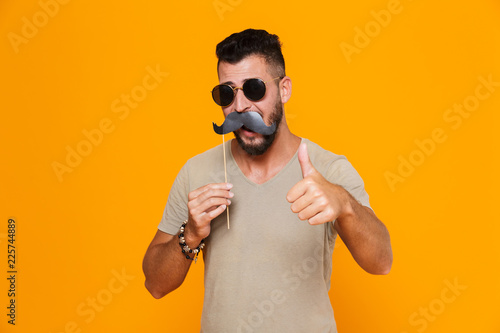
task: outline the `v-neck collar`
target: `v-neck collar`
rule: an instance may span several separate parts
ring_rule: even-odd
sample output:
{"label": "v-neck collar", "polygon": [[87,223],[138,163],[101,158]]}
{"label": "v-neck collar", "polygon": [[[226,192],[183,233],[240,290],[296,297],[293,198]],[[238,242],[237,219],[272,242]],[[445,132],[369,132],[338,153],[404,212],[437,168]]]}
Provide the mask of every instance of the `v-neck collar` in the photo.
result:
{"label": "v-neck collar", "polygon": [[[298,149],[284,167],[275,175],[271,178],[265,182],[261,184],[256,183],[249,179],[243,172],[237,163],[232,153],[231,144],[232,140],[225,142],[226,147],[225,148],[229,153],[229,158],[236,168],[238,173],[244,178],[246,182],[255,187],[263,187],[274,182],[275,179],[279,178],[279,176],[287,170],[290,166],[292,164],[298,159]],[[301,143],[306,142],[304,138],[301,138]]]}

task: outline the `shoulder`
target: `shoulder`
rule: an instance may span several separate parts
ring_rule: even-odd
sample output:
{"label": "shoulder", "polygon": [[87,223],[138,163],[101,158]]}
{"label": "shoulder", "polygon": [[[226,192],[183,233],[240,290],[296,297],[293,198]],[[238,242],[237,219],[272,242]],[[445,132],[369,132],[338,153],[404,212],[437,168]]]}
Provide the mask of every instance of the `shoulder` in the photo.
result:
{"label": "shoulder", "polygon": [[309,157],[312,163],[316,169],[322,173],[326,172],[332,168],[337,168],[350,164],[345,156],[336,154],[323,148],[317,144],[307,139],[302,140],[307,144]]}
{"label": "shoulder", "polygon": [[342,184],[354,182],[357,183],[362,183],[362,179],[352,165],[344,155],[338,155],[323,148],[317,144],[305,138],[304,141],[308,146],[308,151],[311,162],[316,169],[326,178],[335,183]]}
{"label": "shoulder", "polygon": [[[222,144],[219,145],[214,147],[204,152],[194,156],[189,159],[186,163],[186,165],[191,166],[198,166],[209,165],[214,163],[218,163],[223,157],[223,151]],[[227,145],[226,148],[227,150]]]}
{"label": "shoulder", "polygon": [[[224,166],[223,149],[222,144],[190,158],[184,165],[179,173],[179,178],[184,182],[188,183],[189,190],[211,183],[216,183],[223,182],[225,178],[224,175]],[[228,146],[226,146],[226,154],[228,154]]]}

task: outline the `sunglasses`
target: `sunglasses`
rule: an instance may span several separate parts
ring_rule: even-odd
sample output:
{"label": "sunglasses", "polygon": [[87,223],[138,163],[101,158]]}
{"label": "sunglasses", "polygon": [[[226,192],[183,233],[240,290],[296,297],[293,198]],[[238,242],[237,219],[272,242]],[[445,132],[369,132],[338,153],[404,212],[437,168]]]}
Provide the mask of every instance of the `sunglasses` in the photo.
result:
{"label": "sunglasses", "polygon": [[222,107],[226,107],[232,104],[236,95],[238,89],[241,89],[246,97],[248,99],[255,102],[261,100],[265,96],[266,90],[266,83],[273,81],[277,79],[281,79],[284,77],[277,77],[265,82],[258,78],[254,78],[246,80],[242,87],[233,87],[227,84],[223,84],[215,86],[212,91],[212,96],[215,103]]}

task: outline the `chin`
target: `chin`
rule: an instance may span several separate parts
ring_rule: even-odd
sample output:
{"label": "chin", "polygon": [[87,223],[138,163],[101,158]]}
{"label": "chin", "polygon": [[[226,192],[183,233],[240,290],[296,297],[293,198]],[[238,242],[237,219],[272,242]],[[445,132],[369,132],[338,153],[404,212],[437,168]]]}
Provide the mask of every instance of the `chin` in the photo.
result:
{"label": "chin", "polygon": [[267,136],[262,136],[249,138],[247,137],[242,137],[238,132],[234,132],[235,137],[240,147],[248,154],[254,156],[258,156],[263,154],[266,152],[273,142],[276,134],[274,134]]}

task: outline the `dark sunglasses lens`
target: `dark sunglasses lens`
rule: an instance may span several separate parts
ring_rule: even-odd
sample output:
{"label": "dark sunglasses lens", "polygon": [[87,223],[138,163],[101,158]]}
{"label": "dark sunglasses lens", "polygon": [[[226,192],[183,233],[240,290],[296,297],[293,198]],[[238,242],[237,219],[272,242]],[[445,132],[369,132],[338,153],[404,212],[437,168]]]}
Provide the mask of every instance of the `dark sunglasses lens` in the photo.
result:
{"label": "dark sunglasses lens", "polygon": [[217,105],[224,106],[226,106],[231,104],[233,100],[234,94],[233,89],[230,87],[226,85],[217,85],[212,91],[212,96]]}
{"label": "dark sunglasses lens", "polygon": [[261,100],[264,96],[266,92],[266,86],[264,82],[262,80],[258,79],[251,79],[249,80],[248,80],[244,83],[243,88],[244,93],[247,98],[253,101],[257,101]]}

